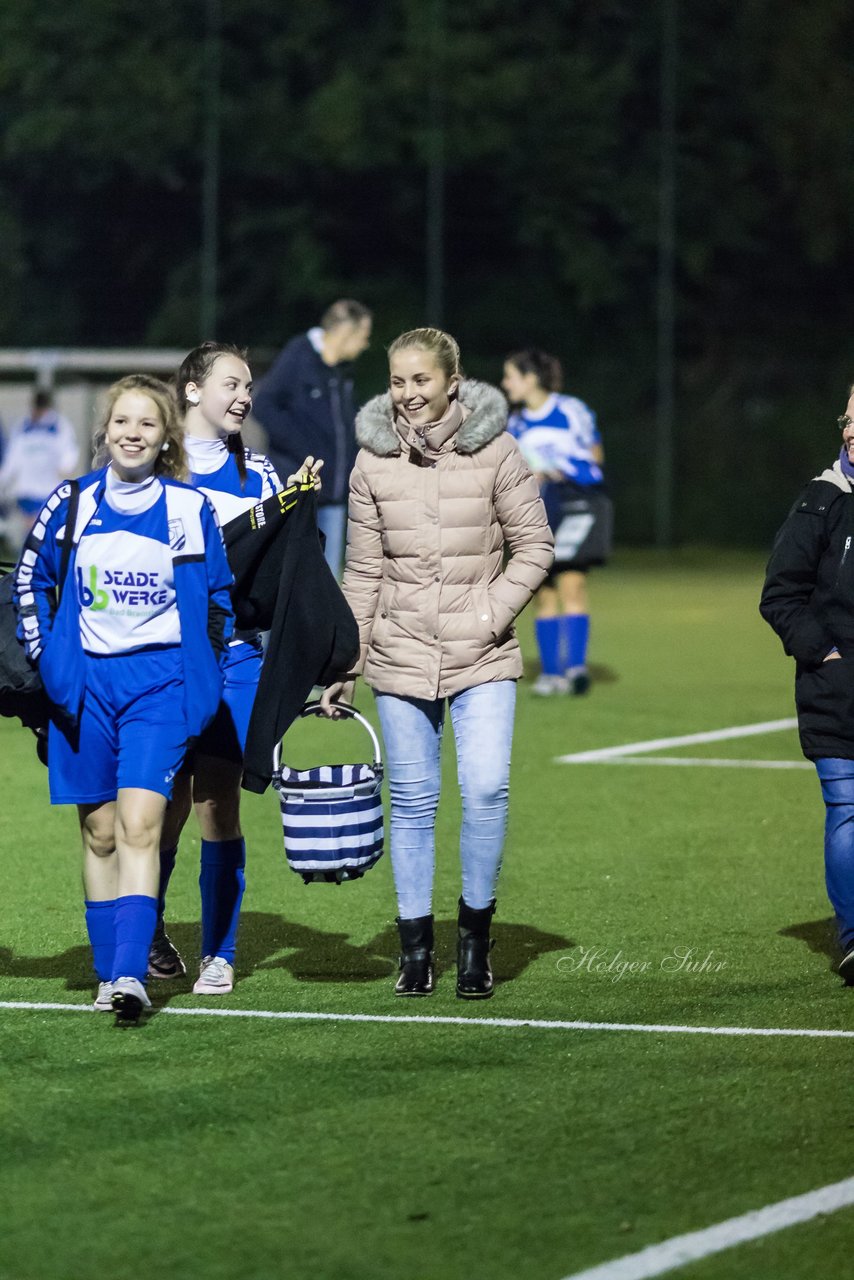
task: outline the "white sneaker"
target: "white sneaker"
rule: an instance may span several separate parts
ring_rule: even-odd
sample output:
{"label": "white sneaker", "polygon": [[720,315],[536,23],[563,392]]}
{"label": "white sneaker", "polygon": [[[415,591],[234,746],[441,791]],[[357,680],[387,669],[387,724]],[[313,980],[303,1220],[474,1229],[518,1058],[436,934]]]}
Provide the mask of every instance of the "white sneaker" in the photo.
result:
{"label": "white sneaker", "polygon": [[535,696],[549,696],[566,694],[569,689],[569,683],[565,676],[541,673],[534,682],[531,691]]}
{"label": "white sneaker", "polygon": [[120,1020],[130,1022],[137,1022],[143,1009],[151,1007],[151,1003],[144,986],[139,980],[133,977],[119,977],[112,984],[111,1006]]}
{"label": "white sneaker", "polygon": [[233,991],[234,977],[234,970],[232,965],[221,956],[207,956],[200,962],[200,975],[193,988],[193,994],[220,995],[228,994]]}
{"label": "white sneaker", "polygon": [[111,1012],[113,1009],[112,1002],[113,984],[109,981],[101,981],[93,1004],[93,1010],[101,1012]]}

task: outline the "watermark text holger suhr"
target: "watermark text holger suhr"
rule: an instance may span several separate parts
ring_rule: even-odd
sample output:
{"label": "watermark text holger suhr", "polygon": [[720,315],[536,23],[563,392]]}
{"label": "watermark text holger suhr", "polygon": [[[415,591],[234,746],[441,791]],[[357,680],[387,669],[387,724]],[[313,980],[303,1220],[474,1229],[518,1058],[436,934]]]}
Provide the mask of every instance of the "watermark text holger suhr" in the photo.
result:
{"label": "watermark text holger suhr", "polygon": [[664,955],[654,959],[631,959],[620,949],[613,951],[603,947],[581,947],[577,953],[560,957],[556,963],[557,970],[574,974],[594,974],[608,976],[613,983],[627,977],[657,971],[671,974],[700,975],[720,972],[727,967],[727,961],[717,956],[713,950],[705,951],[692,947],[674,947]]}

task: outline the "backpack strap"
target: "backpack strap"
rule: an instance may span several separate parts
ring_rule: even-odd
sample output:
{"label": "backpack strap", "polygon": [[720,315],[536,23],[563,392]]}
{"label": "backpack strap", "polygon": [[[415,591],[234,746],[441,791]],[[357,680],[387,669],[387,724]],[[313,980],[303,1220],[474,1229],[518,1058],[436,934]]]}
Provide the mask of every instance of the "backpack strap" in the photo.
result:
{"label": "backpack strap", "polygon": [[67,511],[65,529],[65,537],[63,541],[59,578],[57,585],[57,602],[61,599],[63,589],[68,570],[72,550],[79,503],[80,488],[79,483],[76,479],[71,479],[70,487],[69,505]]}

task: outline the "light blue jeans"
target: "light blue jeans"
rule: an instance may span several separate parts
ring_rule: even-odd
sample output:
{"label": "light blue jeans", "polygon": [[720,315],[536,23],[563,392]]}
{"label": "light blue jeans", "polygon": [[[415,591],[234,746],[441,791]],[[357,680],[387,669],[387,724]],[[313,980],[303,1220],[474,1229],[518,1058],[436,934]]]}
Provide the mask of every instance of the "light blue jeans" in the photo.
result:
{"label": "light blue jeans", "polygon": [[841,949],[846,953],[854,946],[854,760],[839,758],[822,758],[815,761],[826,809],[825,828],[825,875],[827,892],[836,917]]}
{"label": "light blue jeans", "polygon": [[[500,867],[507,822],[510,763],[516,693],[516,681],[508,680],[479,684],[447,699],[454,733],[463,813],[460,841],[463,899],[473,909],[485,909],[493,898]],[[421,700],[376,692],[376,701],[383,734],[391,799],[391,859],[401,919],[419,918],[431,914],[435,856],[435,820],[439,799],[441,770],[440,759],[446,700]]]}
{"label": "light blue jeans", "polygon": [[346,503],[340,504],[318,506],[317,518],[318,527],[326,536],[324,555],[336,578],[340,580],[343,562],[346,537],[348,509]]}

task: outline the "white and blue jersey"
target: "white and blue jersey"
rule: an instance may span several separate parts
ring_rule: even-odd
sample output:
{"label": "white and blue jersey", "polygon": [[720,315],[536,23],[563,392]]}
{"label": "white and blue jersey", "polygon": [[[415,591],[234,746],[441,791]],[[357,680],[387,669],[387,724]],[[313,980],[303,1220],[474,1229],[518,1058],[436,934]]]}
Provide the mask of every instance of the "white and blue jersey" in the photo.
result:
{"label": "white and blue jersey", "polygon": [[35,417],[23,418],[11,431],[7,450],[0,473],[0,487],[10,490],[23,510],[35,515],[63,477],[75,473],[79,459],[79,449],[74,428],[69,420],[55,411],[49,410]]}
{"label": "white and blue jersey", "polygon": [[247,448],[245,452],[246,478],[242,486],[235,456],[229,452],[224,441],[220,439],[210,440],[186,435],[184,441],[190,472],[189,482],[205,494],[211,502],[222,526],[284,488],[272,464],[268,458]]}
{"label": "white and blue jersey", "polygon": [[554,393],[537,410],[523,408],[512,412],[507,428],[517,441],[521,452],[534,473],[559,473],[565,480],[585,489],[604,484],[604,475],[601,465],[595,460],[602,442],[594,414],[584,402],[575,397]]}
{"label": "white and blue jersey", "polygon": [[75,570],[83,648],[86,653],[105,656],[147,648],[181,644],[180,617],[176,607],[175,580],[164,486],[153,476],[143,485],[122,484],[109,469],[104,497],[78,542]]}

